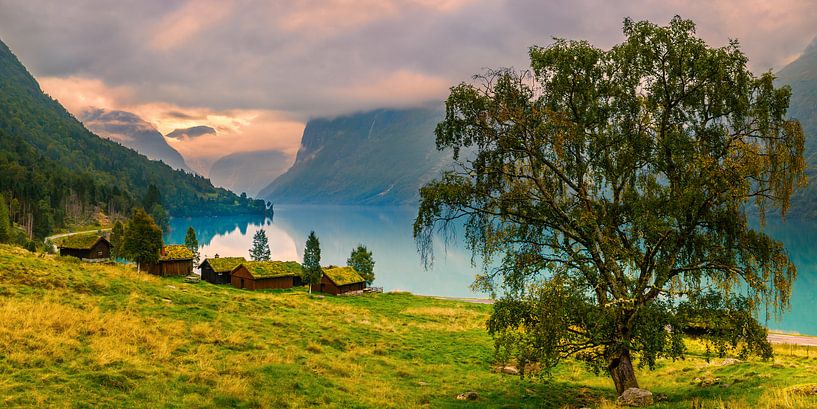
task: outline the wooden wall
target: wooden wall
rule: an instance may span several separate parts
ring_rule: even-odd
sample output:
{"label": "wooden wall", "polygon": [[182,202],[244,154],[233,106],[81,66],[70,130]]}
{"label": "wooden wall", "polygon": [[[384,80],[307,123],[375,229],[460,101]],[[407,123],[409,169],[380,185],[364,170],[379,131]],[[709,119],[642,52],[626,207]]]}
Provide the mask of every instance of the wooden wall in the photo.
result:
{"label": "wooden wall", "polygon": [[336,286],[326,275],[322,275],[320,283],[312,286],[312,291],[315,292],[329,293],[327,294],[337,295],[349,292],[363,290],[365,287],[365,282],[357,283],[350,284],[341,286]]}
{"label": "wooden wall", "polygon": [[201,276],[203,280],[215,284],[226,284],[231,283],[231,279],[230,272],[223,272],[219,273],[214,271],[212,267],[206,262],[201,265]]}
{"label": "wooden wall", "polygon": [[295,277],[293,276],[278,277],[272,278],[263,278],[257,279],[251,276],[251,273],[242,265],[231,273],[230,283],[236,288],[242,288],[250,290],[273,289],[283,289],[292,288],[295,283]]}
{"label": "wooden wall", "polygon": [[193,260],[172,260],[170,261],[161,261],[156,264],[147,264],[143,266],[144,270],[151,274],[165,276],[170,276],[187,275],[192,274],[193,268]]}

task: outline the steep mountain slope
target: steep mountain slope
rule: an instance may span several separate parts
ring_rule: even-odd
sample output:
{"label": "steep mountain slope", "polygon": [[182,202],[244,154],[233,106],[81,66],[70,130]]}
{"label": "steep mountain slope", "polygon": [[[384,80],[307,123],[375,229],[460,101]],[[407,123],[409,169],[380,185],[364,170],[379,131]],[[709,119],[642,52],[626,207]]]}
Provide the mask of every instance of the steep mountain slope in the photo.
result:
{"label": "steep mountain slope", "polygon": [[38,84],[4,43],[0,42],[0,190],[12,204],[12,217],[18,222],[27,221],[34,235],[42,238],[54,227],[64,223],[66,216],[79,209],[101,207],[111,213],[129,211],[146,193],[149,186],[155,185],[161,193],[163,206],[173,215],[212,214],[222,212],[264,212],[262,201],[243,200],[227,190],[215,188],[207,179],[180,171],[175,171],[165,164],[151,160],[117,143],[92,134],[57,102],[43,93]]}
{"label": "steep mountain slope", "polygon": [[150,124],[135,114],[124,111],[110,111],[102,109],[90,109],[80,114],[79,118],[87,128],[96,134],[115,141],[144,155],[153,160],[160,160],[175,169],[180,169],[192,172],[180,154],[168,144],[163,135]]}
{"label": "steep mountain slope", "polygon": [[280,151],[270,150],[272,151],[241,152],[228,155],[221,158],[213,164],[208,176],[215,185],[224,187],[236,193],[245,193],[254,196],[272,180],[283,174],[291,164],[291,157]]}
{"label": "steep mountain slope", "polygon": [[777,74],[778,85],[790,85],[792,89],[792,95],[790,103],[789,116],[800,121],[806,135],[805,146],[805,154],[807,165],[807,173],[810,181],[808,187],[795,195],[792,200],[791,215],[796,216],[813,218],[817,217],[817,38],[815,38],[798,59],[788,65]]}
{"label": "steep mountain slope", "polygon": [[260,192],[260,196],[276,203],[318,203],[384,205],[411,204],[418,202],[418,188],[437,175],[440,169],[448,163],[448,156],[436,150],[433,130],[442,117],[442,111],[437,109],[418,109],[390,110],[382,109],[331,119],[314,119],[307,123],[295,163],[289,170]]}

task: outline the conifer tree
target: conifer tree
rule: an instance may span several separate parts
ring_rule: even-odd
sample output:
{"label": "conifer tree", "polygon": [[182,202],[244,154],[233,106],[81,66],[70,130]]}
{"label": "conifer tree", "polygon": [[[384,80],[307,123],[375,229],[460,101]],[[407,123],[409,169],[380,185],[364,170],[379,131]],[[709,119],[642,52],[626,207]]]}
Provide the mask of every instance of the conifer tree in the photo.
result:
{"label": "conifer tree", "polygon": [[197,238],[196,233],[192,226],[189,226],[186,233],[185,241],[185,245],[194,255],[194,262],[197,266],[200,257],[199,254],[199,244]]}
{"label": "conifer tree", "polygon": [[263,229],[259,229],[254,235],[252,248],[250,250],[250,257],[255,261],[269,261],[271,255],[266,234]]}
{"label": "conifer tree", "polygon": [[115,259],[123,256],[123,247],[125,228],[121,221],[117,221],[114,226],[111,232],[110,241],[112,249],[111,250],[111,258]]}
{"label": "conifer tree", "polygon": [[0,243],[4,243],[9,241],[11,236],[11,227],[9,215],[8,210],[5,199],[3,194],[0,194]]}
{"label": "conifer tree", "polygon": [[303,279],[309,287],[309,292],[311,295],[311,286],[319,283],[322,275],[322,271],[320,263],[321,253],[319,240],[313,231],[311,231],[307,239],[305,246],[303,264],[302,263],[303,273]]}

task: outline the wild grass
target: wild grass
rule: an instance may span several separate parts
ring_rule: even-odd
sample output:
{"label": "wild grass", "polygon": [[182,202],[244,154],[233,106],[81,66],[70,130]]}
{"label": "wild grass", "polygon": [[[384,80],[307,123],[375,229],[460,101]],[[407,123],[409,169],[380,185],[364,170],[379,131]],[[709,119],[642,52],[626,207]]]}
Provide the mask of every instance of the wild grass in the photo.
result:
{"label": "wild grass", "polygon": [[[71,259],[38,255],[13,247],[0,246],[0,407],[258,407],[262,408],[355,407],[614,408],[615,394],[608,377],[595,375],[579,362],[566,361],[547,379],[526,379],[497,373],[492,362],[493,345],[483,326],[492,307],[402,294],[373,294],[357,297],[309,297],[303,289],[253,292],[204,283],[196,284],[137,273],[134,268],[80,263]],[[656,371],[638,370],[642,386],[666,397],[655,408],[800,408],[817,407],[809,385],[817,382],[817,351],[779,346],[774,361],[725,362],[721,359],[704,360],[703,346],[690,342],[690,355],[679,361],[660,360]],[[480,399],[470,402],[455,400],[458,393],[477,391]]]}

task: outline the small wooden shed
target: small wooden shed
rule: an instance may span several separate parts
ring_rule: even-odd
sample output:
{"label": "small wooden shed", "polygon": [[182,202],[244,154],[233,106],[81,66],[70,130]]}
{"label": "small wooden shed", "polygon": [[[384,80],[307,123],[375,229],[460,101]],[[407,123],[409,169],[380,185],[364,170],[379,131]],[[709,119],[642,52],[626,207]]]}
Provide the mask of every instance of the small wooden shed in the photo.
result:
{"label": "small wooden shed", "polygon": [[252,290],[269,289],[283,289],[290,288],[297,285],[300,281],[301,273],[301,265],[293,261],[250,261],[242,263],[231,272],[231,283],[234,287]]}
{"label": "small wooden shed", "polygon": [[331,266],[323,268],[323,273],[319,284],[312,285],[312,292],[318,292],[327,293],[335,295],[356,291],[362,291],[366,286],[365,279],[355,270],[351,267],[339,267]]}
{"label": "small wooden shed", "polygon": [[227,284],[231,282],[231,272],[239,265],[246,262],[245,257],[219,257],[217,254],[216,257],[206,259],[200,264],[201,274],[201,278],[205,281],[215,284]]}
{"label": "small wooden shed", "polygon": [[161,252],[158,263],[154,264],[146,264],[145,269],[148,273],[156,275],[167,276],[190,275],[193,270],[193,260],[194,256],[193,252],[183,245],[173,244],[175,245],[165,245]]}
{"label": "small wooden shed", "polygon": [[64,237],[57,245],[61,256],[71,256],[86,260],[102,260],[110,258],[111,250],[112,246],[106,238],[94,233],[92,234],[77,234]]}

